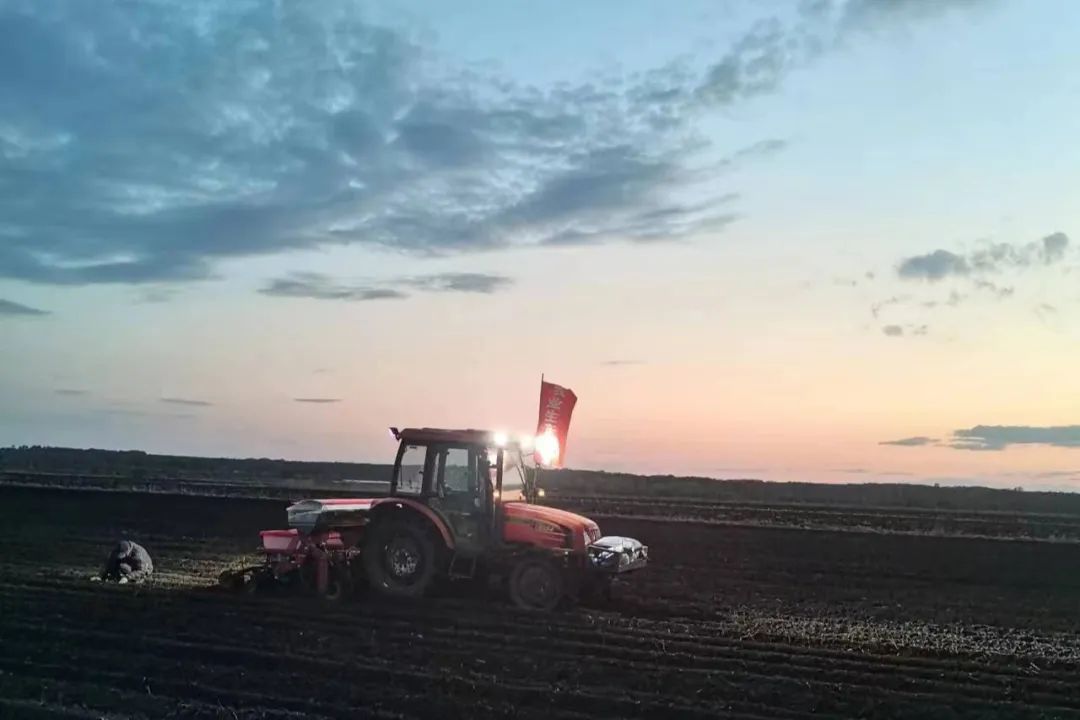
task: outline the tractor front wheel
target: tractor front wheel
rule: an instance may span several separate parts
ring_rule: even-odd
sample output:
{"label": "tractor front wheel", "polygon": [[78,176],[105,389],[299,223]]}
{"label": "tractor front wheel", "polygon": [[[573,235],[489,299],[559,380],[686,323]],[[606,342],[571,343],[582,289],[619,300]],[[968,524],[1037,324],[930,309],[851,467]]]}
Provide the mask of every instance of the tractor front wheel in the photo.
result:
{"label": "tractor front wheel", "polygon": [[514,568],[509,579],[509,588],[511,599],[518,607],[530,610],[551,611],[556,609],[564,598],[565,586],[562,572],[549,560],[542,558],[524,558]]}
{"label": "tractor front wheel", "polygon": [[395,597],[422,597],[434,581],[436,558],[436,548],[429,534],[412,522],[391,520],[379,523],[373,527],[364,547],[363,554],[364,568],[372,587],[381,593]]}

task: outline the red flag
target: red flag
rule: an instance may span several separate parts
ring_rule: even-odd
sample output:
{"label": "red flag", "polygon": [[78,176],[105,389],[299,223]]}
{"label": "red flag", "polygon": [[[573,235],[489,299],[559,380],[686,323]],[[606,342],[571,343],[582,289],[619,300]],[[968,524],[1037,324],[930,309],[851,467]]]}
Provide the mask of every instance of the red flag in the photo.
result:
{"label": "red flag", "polygon": [[562,467],[571,417],[577,398],[572,390],[542,380],[536,444],[534,456],[538,463],[554,467]]}

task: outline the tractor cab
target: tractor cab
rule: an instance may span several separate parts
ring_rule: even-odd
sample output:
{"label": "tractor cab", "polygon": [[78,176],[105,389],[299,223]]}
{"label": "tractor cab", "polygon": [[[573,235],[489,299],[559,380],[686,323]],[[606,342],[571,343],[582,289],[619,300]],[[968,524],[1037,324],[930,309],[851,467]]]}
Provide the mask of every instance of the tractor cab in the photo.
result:
{"label": "tractor cab", "polygon": [[450,531],[457,554],[467,555],[480,554],[503,539],[504,508],[507,501],[533,500],[535,496],[535,471],[525,466],[522,445],[497,434],[475,430],[424,429],[391,430],[399,443],[390,485],[390,497],[415,500],[427,506],[442,520]]}
{"label": "tractor cab", "polygon": [[558,555],[587,556],[589,548],[602,538],[596,522],[577,514],[535,503],[542,493],[537,483],[537,468],[526,465],[526,448],[501,434],[477,430],[391,429],[399,444],[390,486],[391,499],[413,503],[435,516],[456,557],[472,558],[498,551],[540,550]]}

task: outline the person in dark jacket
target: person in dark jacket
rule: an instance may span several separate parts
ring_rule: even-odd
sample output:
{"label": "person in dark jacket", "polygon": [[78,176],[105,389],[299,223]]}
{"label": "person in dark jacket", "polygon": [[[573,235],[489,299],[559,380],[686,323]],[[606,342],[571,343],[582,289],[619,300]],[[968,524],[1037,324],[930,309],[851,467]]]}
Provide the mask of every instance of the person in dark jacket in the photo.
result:
{"label": "person in dark jacket", "polygon": [[110,580],[122,583],[139,582],[147,578],[153,571],[153,564],[149,554],[140,544],[125,540],[119,543],[111,553],[104,569],[100,575],[101,581]]}

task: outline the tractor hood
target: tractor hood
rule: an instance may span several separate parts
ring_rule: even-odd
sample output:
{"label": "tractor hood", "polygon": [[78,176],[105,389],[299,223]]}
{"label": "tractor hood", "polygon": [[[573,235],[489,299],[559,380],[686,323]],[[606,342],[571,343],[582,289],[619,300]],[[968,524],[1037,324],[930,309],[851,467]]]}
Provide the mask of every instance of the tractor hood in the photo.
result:
{"label": "tractor hood", "polygon": [[518,501],[503,502],[504,513],[506,520],[533,521],[544,521],[555,524],[577,535],[584,535],[590,543],[600,537],[599,527],[595,522],[583,516],[567,511],[551,507],[526,503]]}

